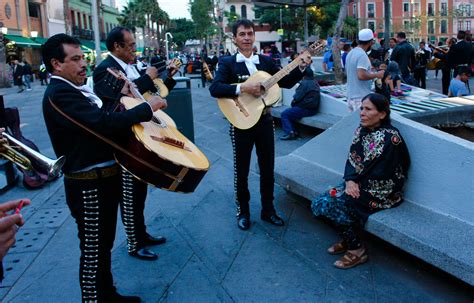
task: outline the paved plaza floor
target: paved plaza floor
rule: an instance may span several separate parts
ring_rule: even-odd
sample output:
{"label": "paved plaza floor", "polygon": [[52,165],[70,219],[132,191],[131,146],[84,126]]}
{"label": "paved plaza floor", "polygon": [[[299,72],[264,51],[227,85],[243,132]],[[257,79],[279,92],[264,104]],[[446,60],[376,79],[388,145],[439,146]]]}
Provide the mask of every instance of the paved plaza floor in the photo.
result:
{"label": "paved plaza floor", "polygon": [[[368,263],[350,270],[337,270],[332,264],[337,258],[326,253],[326,248],[338,239],[332,228],[325,223],[312,217],[309,206],[309,201],[288,193],[281,187],[275,186],[276,207],[288,223],[283,227],[274,227],[260,220],[259,178],[253,156],[249,181],[251,200],[252,226],[249,231],[240,231],[236,225],[233,180],[232,148],[228,132],[229,125],[206,89],[198,87],[197,79],[192,81],[192,92],[196,143],[211,160],[211,168],[194,193],[185,195],[150,188],[146,206],[146,221],[150,234],[167,236],[168,243],[151,248],[161,256],[154,262],[140,261],[127,255],[123,226],[119,222],[112,259],[113,273],[119,293],[139,295],[146,302],[473,302],[474,292],[470,286],[424,262],[379,239],[367,234],[363,236],[369,250],[370,258]],[[30,197],[33,203],[22,211],[27,222],[19,231],[16,244],[5,258],[4,263],[6,278],[0,288],[0,301],[5,302],[80,302],[79,275],[79,247],[76,226],[65,203],[63,183],[61,179],[38,190],[26,190],[21,183],[1,196],[0,201],[23,197]],[[38,145],[43,154],[54,157],[42,116],[41,103],[44,88],[35,81],[32,91],[16,94],[16,88],[1,89],[7,107],[19,107],[23,134]],[[317,130],[303,129],[303,138],[295,141],[276,141],[277,156],[288,154],[318,134]],[[441,74],[437,80],[429,73],[428,87],[439,92]],[[283,135],[277,123],[276,137]],[[466,243],[466,249],[472,248],[472,243]]]}

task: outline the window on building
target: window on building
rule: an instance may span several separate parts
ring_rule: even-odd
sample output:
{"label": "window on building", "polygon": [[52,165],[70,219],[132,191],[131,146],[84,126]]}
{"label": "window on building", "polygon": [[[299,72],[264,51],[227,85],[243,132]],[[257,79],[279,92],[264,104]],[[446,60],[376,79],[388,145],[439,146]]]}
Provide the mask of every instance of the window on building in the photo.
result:
{"label": "window on building", "polygon": [[435,31],[434,30],[435,26],[434,28],[434,20],[429,20],[428,23],[428,33],[430,34],[434,34]]}
{"label": "window on building", "polygon": [[375,21],[368,21],[367,23],[367,27],[373,31],[374,32],[375,32],[375,28],[376,26]]}
{"label": "window on building", "polygon": [[440,33],[442,34],[446,34],[447,32],[448,23],[447,20],[441,20],[440,29]]}
{"label": "window on building", "polygon": [[352,13],[353,17],[355,17],[356,19],[357,15],[357,5],[355,2],[353,5],[353,15]]}
{"label": "window on building", "polygon": [[463,22],[462,21],[458,21],[458,31],[461,30],[463,30]]}
{"label": "window on building", "polygon": [[469,17],[472,16],[472,11],[471,13],[472,8],[470,4],[466,4],[464,5],[465,11],[465,16]]}
{"label": "window on building", "polygon": [[81,13],[79,12],[77,12],[77,24],[80,29],[84,28],[82,26]]}
{"label": "window on building", "polygon": [[413,12],[414,14],[418,14],[420,11],[420,4],[419,2],[415,2],[414,4],[413,2]]}
{"label": "window on building", "polygon": [[403,11],[404,13],[408,13],[409,11],[409,3],[405,3],[407,2],[403,3]]}
{"label": "window on building", "polygon": [[88,28],[87,23],[87,17],[84,13],[83,18],[84,29],[87,29]]}
{"label": "window on building", "polygon": [[435,12],[434,9],[434,5],[436,4],[432,3],[428,3],[428,8],[427,12],[428,16],[434,16]]}
{"label": "window on building", "polygon": [[447,16],[448,14],[448,3],[444,3],[446,2],[442,3],[441,4],[440,15],[443,16]]}
{"label": "window on building", "polygon": [[374,18],[375,16],[375,3],[368,3],[367,6],[367,17],[370,18]]}
{"label": "window on building", "polygon": [[247,19],[247,9],[246,5],[242,5],[241,8],[241,16],[243,19]]}
{"label": "window on building", "polygon": [[470,31],[471,29],[471,21],[465,21],[465,29],[466,31]]}
{"label": "window on building", "polygon": [[405,32],[406,31],[410,30],[410,21],[404,20],[403,22]]}
{"label": "window on building", "polygon": [[75,13],[72,9],[71,11],[71,20],[72,26],[76,26],[77,25],[76,22]]}
{"label": "window on building", "polygon": [[92,17],[90,16],[88,16],[89,24],[90,24],[90,28],[92,31]]}
{"label": "window on building", "polygon": [[32,17],[39,18],[40,16],[40,8],[38,4],[29,2],[28,5],[29,12],[29,16]]}
{"label": "window on building", "polygon": [[230,12],[235,14],[236,13],[236,9],[234,5],[231,5],[230,8]]}
{"label": "window on building", "polygon": [[261,16],[263,12],[263,8],[261,7],[255,6],[254,10],[255,18],[255,19],[259,19]]}

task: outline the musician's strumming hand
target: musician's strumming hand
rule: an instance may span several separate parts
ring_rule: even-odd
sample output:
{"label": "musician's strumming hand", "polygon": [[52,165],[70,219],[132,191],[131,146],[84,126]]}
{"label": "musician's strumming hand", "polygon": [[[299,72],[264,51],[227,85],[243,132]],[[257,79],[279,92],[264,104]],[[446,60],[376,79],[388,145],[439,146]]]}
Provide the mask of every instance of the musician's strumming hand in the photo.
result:
{"label": "musician's strumming hand", "polygon": [[124,86],[122,87],[121,92],[122,94],[133,98],[134,97],[130,89],[130,86],[128,82],[125,82]]}
{"label": "musician's strumming hand", "polygon": [[383,77],[385,73],[385,71],[383,70],[381,70],[375,73],[376,78],[381,79],[383,79]]}
{"label": "musician's strumming hand", "polygon": [[179,70],[178,66],[176,65],[174,60],[172,60],[169,65],[168,68],[168,77],[170,77],[170,78],[174,76]]}
{"label": "musician's strumming hand", "polygon": [[148,67],[146,70],[146,74],[153,80],[157,78],[158,76],[158,72],[157,68],[153,67]]}
{"label": "musician's strumming hand", "polygon": [[263,92],[261,88],[261,84],[259,83],[242,83],[240,87],[240,91],[244,93],[250,94],[256,97],[262,96]]}
{"label": "musician's strumming hand", "polygon": [[3,133],[5,130],[4,128],[0,128],[0,152],[4,152],[6,150],[5,146],[8,144],[8,140],[7,139],[3,137]]}
{"label": "musician's strumming hand", "polygon": [[159,96],[154,96],[148,100],[148,102],[154,111],[160,110],[161,109],[165,109],[167,106],[167,101]]}

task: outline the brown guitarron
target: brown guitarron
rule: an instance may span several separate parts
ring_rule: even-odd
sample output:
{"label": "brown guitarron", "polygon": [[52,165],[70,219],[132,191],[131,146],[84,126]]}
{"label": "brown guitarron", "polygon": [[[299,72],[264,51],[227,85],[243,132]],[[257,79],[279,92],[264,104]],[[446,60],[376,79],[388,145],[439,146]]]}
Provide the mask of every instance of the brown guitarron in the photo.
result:
{"label": "brown guitarron", "polygon": [[301,60],[305,60],[308,56],[313,55],[323,49],[324,44],[320,42],[316,42],[311,45],[301,54],[294,60],[272,76],[264,71],[258,71],[249,77],[244,83],[260,83],[263,94],[259,98],[249,94],[243,93],[232,98],[217,98],[220,109],[228,120],[236,127],[240,129],[248,129],[255,125],[259,120],[265,108],[274,104],[281,99],[281,91],[277,83],[294,69],[299,66]]}

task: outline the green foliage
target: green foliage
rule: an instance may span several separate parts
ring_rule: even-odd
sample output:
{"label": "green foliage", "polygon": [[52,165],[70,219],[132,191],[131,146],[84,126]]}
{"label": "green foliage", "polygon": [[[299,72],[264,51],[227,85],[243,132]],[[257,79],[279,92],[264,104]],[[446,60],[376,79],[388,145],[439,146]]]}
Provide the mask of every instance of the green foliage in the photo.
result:
{"label": "green foliage", "polygon": [[[332,32],[334,25],[339,13],[340,3],[332,0],[320,0],[317,6],[309,7],[307,9],[308,25],[309,35],[319,34],[320,37],[325,37]],[[304,8],[287,7],[289,8],[281,7],[281,21],[285,34],[284,39],[293,40],[296,38],[303,38],[304,32]],[[272,30],[277,30],[280,26],[280,7],[271,8],[267,7],[264,8],[256,6],[255,9],[255,13],[260,16],[258,23],[261,24],[269,24]]]}
{"label": "green foliage", "polygon": [[121,13],[121,17],[118,18],[120,24],[131,29],[134,33],[138,27],[145,27],[149,26],[150,21],[155,22],[159,24],[169,24],[169,17],[167,13],[160,8],[158,2],[155,0],[131,0],[123,9]]}
{"label": "green foliage", "polygon": [[190,12],[192,20],[194,21],[196,38],[203,38],[210,33],[208,32],[212,29],[213,23],[213,17],[212,13],[214,8],[212,0],[190,0]]}
{"label": "green foliage", "polygon": [[191,21],[184,18],[179,18],[181,19],[175,19],[171,20],[170,27],[172,31],[173,35],[173,40],[180,48],[184,47],[186,40],[190,39],[194,39],[196,38],[196,34],[194,28],[194,23]]}
{"label": "green foliage", "polygon": [[240,19],[240,15],[237,14],[237,13],[229,11],[225,11],[224,14],[228,21],[228,27],[232,28],[235,22]]}

